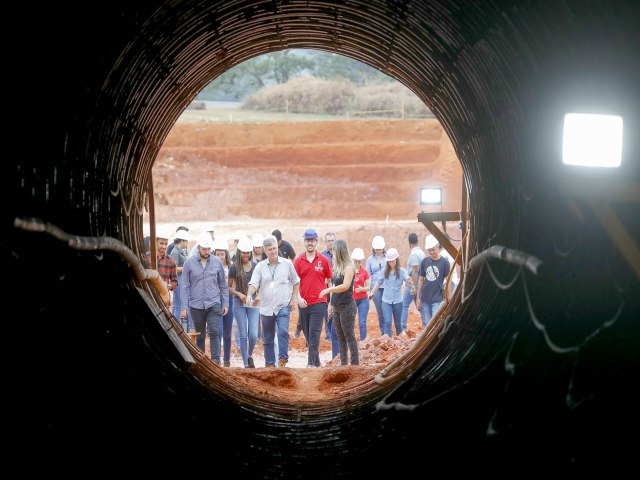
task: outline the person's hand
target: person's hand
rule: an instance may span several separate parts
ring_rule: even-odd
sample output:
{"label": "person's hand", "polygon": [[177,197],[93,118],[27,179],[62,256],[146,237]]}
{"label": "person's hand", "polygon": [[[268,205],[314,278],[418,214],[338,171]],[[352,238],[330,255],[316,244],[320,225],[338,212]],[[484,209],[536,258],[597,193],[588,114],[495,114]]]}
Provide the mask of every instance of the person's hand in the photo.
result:
{"label": "person's hand", "polygon": [[299,296],[298,301],[298,306],[301,308],[306,308],[308,305],[306,301],[302,296]]}
{"label": "person's hand", "polygon": [[328,293],[328,289],[324,289],[320,292],[319,297],[320,298],[324,298],[327,294]]}
{"label": "person's hand", "polygon": [[182,319],[186,318],[187,314],[187,310],[185,309],[186,310],[181,310],[180,313],[180,318]]}
{"label": "person's hand", "polygon": [[252,306],[252,302],[253,304],[251,297],[249,295],[245,295],[245,298],[244,303],[249,306]]}
{"label": "person's hand", "polygon": [[222,312],[222,316],[225,316],[228,312],[229,308],[228,310],[228,307],[223,307]]}

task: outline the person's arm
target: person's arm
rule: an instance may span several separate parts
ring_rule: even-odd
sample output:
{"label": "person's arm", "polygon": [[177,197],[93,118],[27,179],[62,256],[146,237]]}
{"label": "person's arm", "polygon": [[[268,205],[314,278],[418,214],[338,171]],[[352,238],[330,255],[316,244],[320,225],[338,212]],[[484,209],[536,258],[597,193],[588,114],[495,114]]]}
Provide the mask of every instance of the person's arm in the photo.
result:
{"label": "person's arm", "polygon": [[411,287],[411,295],[415,295],[417,291],[416,287],[418,280],[419,268],[419,264],[415,265],[413,265],[411,273],[411,278],[412,282]]}
{"label": "person's arm", "polygon": [[321,298],[330,293],[341,293],[347,291],[349,288],[353,279],[355,271],[353,267],[348,266],[344,271],[343,283],[321,290],[319,297]]}
{"label": "person's arm", "polygon": [[368,295],[369,299],[373,298],[373,297],[375,293],[380,287],[383,281],[384,281],[384,277],[380,277],[376,283],[374,287]]}
{"label": "person's arm", "polygon": [[409,288],[413,288],[414,285],[412,279],[411,275],[406,272],[406,269],[405,272],[405,279],[404,279],[406,284]]}
{"label": "person's arm", "polygon": [[167,259],[171,260],[168,267],[169,273],[169,290],[173,291],[178,287],[177,272],[176,262],[169,258]]}
{"label": "person's arm", "polygon": [[299,282],[295,284],[294,284],[291,298],[290,303],[290,307],[293,308],[297,306],[298,304],[299,291],[300,283]]}
{"label": "person's arm", "polygon": [[189,291],[190,287],[189,280],[190,271],[189,266],[187,262],[183,265],[183,269],[182,284],[180,294],[181,304],[182,310],[181,308],[180,315],[181,319],[187,317],[187,310],[189,302]]}
{"label": "person's arm", "polygon": [[418,280],[418,284],[416,294],[415,304],[418,309],[420,309],[421,302],[420,297],[420,293],[422,289],[425,277],[421,275]]}

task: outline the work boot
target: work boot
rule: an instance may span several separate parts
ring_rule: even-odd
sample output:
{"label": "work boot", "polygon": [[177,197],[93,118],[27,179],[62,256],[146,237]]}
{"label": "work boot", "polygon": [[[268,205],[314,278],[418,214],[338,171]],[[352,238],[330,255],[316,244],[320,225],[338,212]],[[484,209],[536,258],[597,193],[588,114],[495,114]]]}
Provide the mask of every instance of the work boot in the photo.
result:
{"label": "work boot", "polygon": [[231,365],[230,366],[230,361],[224,361],[224,367],[230,367]]}
{"label": "work boot", "polygon": [[248,368],[255,368],[255,364],[253,359],[252,357],[248,357]]}
{"label": "work boot", "polygon": [[271,364],[266,364],[266,368],[275,368],[275,365]]}
{"label": "work boot", "polygon": [[283,358],[280,358],[278,361],[278,365],[280,368],[284,368],[286,366],[287,362],[287,360]]}

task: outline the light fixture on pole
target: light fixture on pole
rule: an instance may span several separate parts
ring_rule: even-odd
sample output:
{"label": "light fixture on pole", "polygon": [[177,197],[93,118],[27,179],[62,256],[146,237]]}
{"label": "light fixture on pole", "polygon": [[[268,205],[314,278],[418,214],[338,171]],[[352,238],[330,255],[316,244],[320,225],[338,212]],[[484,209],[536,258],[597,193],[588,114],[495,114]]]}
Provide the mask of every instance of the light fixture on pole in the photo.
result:
{"label": "light fixture on pole", "polygon": [[564,118],[563,143],[563,164],[586,167],[603,167],[614,168],[621,166],[622,146],[623,120],[621,116],[608,115],[572,113],[567,113]]}
{"label": "light fixture on pole", "polygon": [[420,205],[439,205],[442,207],[442,187],[420,187]]}

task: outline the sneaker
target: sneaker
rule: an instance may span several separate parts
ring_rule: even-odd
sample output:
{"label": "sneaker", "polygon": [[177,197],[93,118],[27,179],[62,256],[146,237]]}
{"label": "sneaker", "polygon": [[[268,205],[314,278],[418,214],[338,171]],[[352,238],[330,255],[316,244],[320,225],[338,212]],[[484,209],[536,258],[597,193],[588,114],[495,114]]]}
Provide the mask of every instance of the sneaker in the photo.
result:
{"label": "sneaker", "polygon": [[317,368],[315,365],[311,364],[307,364],[306,368]]}
{"label": "sneaker", "polygon": [[266,368],[275,368],[275,365],[271,364],[266,364]]}
{"label": "sneaker", "polygon": [[248,368],[255,368],[255,366],[254,361],[252,357],[248,357]]}
{"label": "sneaker", "polygon": [[296,332],[294,336],[295,339],[299,339],[300,337],[300,332]]}
{"label": "sneaker", "polygon": [[278,361],[278,365],[280,368],[284,368],[286,366],[287,362],[287,360],[283,358],[280,358]]}
{"label": "sneaker", "polygon": [[231,367],[230,362],[231,361],[224,361],[224,367]]}

